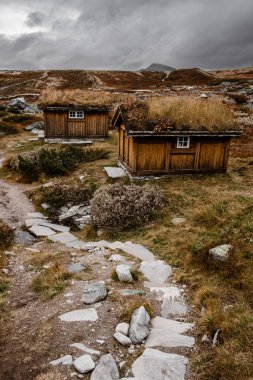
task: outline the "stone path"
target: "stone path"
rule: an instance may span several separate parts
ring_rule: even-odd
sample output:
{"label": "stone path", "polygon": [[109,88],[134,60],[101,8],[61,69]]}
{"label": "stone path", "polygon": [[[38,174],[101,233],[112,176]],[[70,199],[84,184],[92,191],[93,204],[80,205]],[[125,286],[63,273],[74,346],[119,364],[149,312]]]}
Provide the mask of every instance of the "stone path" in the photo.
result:
{"label": "stone path", "polygon": [[[104,254],[108,249],[114,251],[119,249],[141,261],[140,269],[146,280],[144,284],[148,292],[152,292],[161,305],[160,315],[151,320],[143,307],[136,310],[138,319],[145,322],[145,337],[140,339],[141,343],[144,339],[145,351],[133,364],[131,370],[136,379],[143,380],[184,380],[186,375],[188,360],[185,356],[161,351],[164,349],[168,350],[180,347],[189,349],[194,347],[195,339],[187,334],[194,324],[181,321],[187,316],[188,308],[184,300],[184,289],[178,287],[170,282],[170,277],[172,273],[172,267],[161,260],[155,259],[153,253],[143,246],[129,241],[125,242],[109,242],[104,240],[96,242],[85,242],[78,239],[69,232],[69,228],[61,225],[57,225],[49,221],[40,213],[29,214],[26,224],[31,232],[37,236],[46,236],[50,241],[60,243],[68,247],[99,254]],[[116,363],[110,354],[102,356],[98,364],[92,360],[92,350],[80,343],[76,343],[85,354],[76,359],[73,365],[81,373],[92,372],[91,379],[99,379],[100,373],[108,370],[108,380],[118,380],[119,376]],[[84,309],[73,310],[59,316],[62,323],[98,321],[97,309],[88,307]],[[82,300],[84,304],[94,303],[106,297],[106,289],[103,282],[89,283],[84,291]],[[136,336],[132,332],[131,321],[129,332],[129,337],[120,331],[116,330],[114,336],[117,341],[131,350],[132,344],[137,344]],[[72,362],[68,356],[52,362],[53,366],[57,363],[66,364]],[[110,256],[112,261],[120,261],[123,257],[117,253]],[[128,294],[138,294],[138,290],[132,289],[121,289],[121,292],[131,292]],[[140,329],[139,321],[135,328]]]}

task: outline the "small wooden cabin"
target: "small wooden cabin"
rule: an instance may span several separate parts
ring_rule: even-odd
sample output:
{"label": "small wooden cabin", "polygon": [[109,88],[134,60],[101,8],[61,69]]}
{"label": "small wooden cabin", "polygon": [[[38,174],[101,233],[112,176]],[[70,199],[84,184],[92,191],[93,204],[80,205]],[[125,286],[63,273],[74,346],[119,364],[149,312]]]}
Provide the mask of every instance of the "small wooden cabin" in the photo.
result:
{"label": "small wooden cabin", "polygon": [[44,114],[45,134],[45,138],[62,138],[66,139],[81,138],[98,138],[107,137],[108,135],[109,114],[110,108],[105,106],[77,106],[66,105],[52,106],[49,105],[43,108]]}
{"label": "small wooden cabin", "polygon": [[228,164],[229,151],[231,138],[240,135],[239,131],[227,130],[204,130],[203,128],[191,130],[184,125],[183,128],[179,128],[172,122],[148,120],[146,113],[142,113],[142,107],[139,102],[137,106],[133,105],[121,105],[116,112],[112,122],[114,126],[117,126],[119,135],[118,144],[118,159],[127,169],[132,175],[151,175],[175,173],[216,172],[226,172]]}

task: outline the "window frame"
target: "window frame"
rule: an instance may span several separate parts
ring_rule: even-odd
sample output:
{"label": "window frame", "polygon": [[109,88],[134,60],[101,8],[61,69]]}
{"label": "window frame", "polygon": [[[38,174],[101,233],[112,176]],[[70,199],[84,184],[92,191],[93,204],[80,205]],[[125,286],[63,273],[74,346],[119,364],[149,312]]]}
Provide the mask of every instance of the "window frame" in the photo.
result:
{"label": "window frame", "polygon": [[69,119],[84,119],[84,111],[82,111],[70,110],[68,115],[69,117]]}
{"label": "window frame", "polygon": [[[181,136],[177,137],[177,143],[176,147],[179,149],[189,149],[190,147],[190,136]],[[185,141],[187,145],[186,146],[184,145]],[[180,141],[181,140],[183,141]]]}

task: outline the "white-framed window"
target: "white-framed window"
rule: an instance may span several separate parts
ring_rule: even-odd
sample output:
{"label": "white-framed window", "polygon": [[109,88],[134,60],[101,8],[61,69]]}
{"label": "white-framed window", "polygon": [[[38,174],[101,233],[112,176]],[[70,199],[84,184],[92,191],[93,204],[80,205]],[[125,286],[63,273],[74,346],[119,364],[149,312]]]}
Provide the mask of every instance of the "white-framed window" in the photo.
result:
{"label": "white-framed window", "polygon": [[69,111],[69,118],[74,119],[83,119],[84,117],[84,112],[82,111]]}
{"label": "white-framed window", "polygon": [[190,146],[190,137],[178,137],[177,140],[177,148],[189,148]]}

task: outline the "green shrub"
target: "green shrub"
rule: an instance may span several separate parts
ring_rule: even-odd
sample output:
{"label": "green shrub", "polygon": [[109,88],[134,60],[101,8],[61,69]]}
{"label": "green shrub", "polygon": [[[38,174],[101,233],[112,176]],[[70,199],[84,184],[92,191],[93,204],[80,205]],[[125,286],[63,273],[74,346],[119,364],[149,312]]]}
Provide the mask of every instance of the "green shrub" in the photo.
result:
{"label": "green shrub", "polygon": [[3,109],[4,110],[0,109],[0,117],[4,117],[4,116],[8,115],[8,112]]}
{"label": "green shrub", "polygon": [[0,123],[0,134],[8,135],[15,134],[18,132],[16,128],[14,126],[3,123]]}
{"label": "green shrub", "polygon": [[30,183],[38,180],[40,174],[40,170],[39,169],[38,164],[35,159],[31,158],[27,158],[20,155],[19,154],[18,166],[18,170],[22,173],[22,177],[24,181]]}
{"label": "green shrub", "polygon": [[41,196],[40,203],[47,203],[54,207],[58,208],[70,203],[73,205],[84,204],[88,203],[94,191],[93,186],[81,184],[83,185],[55,185],[51,187],[41,187]]}
{"label": "green shrub", "polygon": [[161,192],[157,186],[143,186],[112,184],[114,185],[103,186],[96,191],[91,202],[91,211],[94,223],[99,226],[119,227],[124,228],[140,225],[150,220],[154,216],[161,206],[163,197]]}
{"label": "green shrub", "polygon": [[3,117],[3,121],[12,123],[25,124],[35,119],[34,116],[30,115],[26,115],[23,114],[19,115],[12,115]]}
{"label": "green shrub", "polygon": [[11,245],[12,242],[14,237],[14,232],[12,228],[1,219],[0,220],[0,248],[4,249]]}

